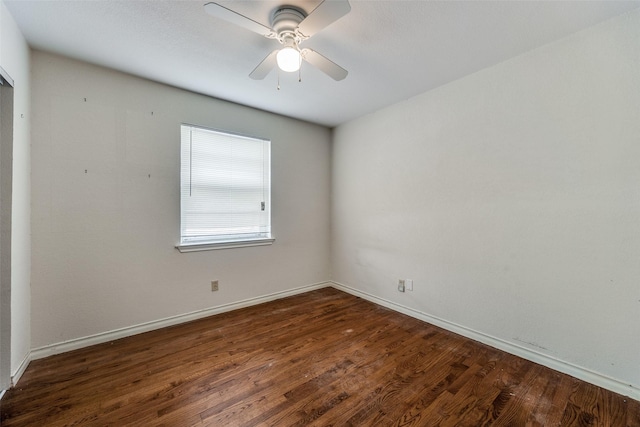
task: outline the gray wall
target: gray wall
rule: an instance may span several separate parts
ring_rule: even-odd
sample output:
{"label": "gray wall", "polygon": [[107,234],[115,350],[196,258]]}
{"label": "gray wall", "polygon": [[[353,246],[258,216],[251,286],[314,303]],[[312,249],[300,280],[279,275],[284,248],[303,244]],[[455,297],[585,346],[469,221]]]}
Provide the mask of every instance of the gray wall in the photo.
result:
{"label": "gray wall", "polygon": [[[326,281],[329,276],[330,131],[326,128],[217,100],[91,65],[36,51],[32,55],[33,107],[33,199],[32,345],[34,349],[75,339]],[[179,241],[180,220],[179,215],[180,122],[272,139],[272,229],[276,240],[274,245],[180,254],[174,247]],[[210,289],[211,280],[219,280],[220,291],[213,293]]]}

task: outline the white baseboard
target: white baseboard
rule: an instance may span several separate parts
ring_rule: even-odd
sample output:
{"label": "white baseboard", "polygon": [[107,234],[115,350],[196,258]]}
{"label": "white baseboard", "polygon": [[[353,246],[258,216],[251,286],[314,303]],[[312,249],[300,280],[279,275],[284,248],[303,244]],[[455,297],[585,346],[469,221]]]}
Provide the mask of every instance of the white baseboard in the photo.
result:
{"label": "white baseboard", "polygon": [[11,376],[11,385],[12,387],[16,385],[26,370],[30,362],[31,362],[32,358],[31,352],[29,352],[22,361],[18,367],[18,368],[15,373]]}
{"label": "white baseboard", "polygon": [[377,304],[426,322],[471,339],[550,368],[560,372],[631,398],[640,401],[640,387],[632,385],[556,358],[521,346],[448,321],[376,296],[350,287],[337,282],[331,282],[331,286],[335,288]]}
{"label": "white baseboard", "polygon": [[[26,370],[31,360],[31,356],[30,351],[22,361],[13,375],[11,374],[9,387],[11,388],[15,386],[19,380]],[[8,390],[2,389],[0,392],[0,401],[4,395]]]}
{"label": "white baseboard", "polygon": [[30,355],[31,361],[70,351],[123,338],[150,331],[183,323],[234,310],[263,303],[322,288],[331,286],[332,282],[322,282],[314,284],[248,299],[236,302],[161,319],[97,334],[37,348],[32,350]]}

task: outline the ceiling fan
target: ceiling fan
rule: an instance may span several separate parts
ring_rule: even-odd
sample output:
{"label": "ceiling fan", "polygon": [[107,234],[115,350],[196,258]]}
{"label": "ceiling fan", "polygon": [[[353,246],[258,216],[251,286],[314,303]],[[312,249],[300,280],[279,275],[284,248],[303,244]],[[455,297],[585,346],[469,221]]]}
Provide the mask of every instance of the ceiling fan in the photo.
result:
{"label": "ceiling fan", "polygon": [[294,72],[299,70],[303,60],[307,62],[337,81],[344,79],[348,73],[345,69],[310,48],[300,48],[300,44],[318,32],[348,13],[351,9],[348,0],[324,0],[308,15],[301,9],[294,6],[281,6],[275,9],[270,20],[271,28],[264,25],[219,4],[214,2],[205,4],[205,11],[215,17],[240,26],[271,39],[277,40],[283,47],[272,51],[249,75],[252,79],[259,80],[264,79],[275,66],[286,72]]}

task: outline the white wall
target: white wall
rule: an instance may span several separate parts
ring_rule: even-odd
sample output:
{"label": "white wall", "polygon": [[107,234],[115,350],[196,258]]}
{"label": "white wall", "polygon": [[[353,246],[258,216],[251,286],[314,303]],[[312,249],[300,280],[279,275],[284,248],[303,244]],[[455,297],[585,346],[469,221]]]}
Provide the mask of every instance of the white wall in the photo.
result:
{"label": "white wall", "polygon": [[[101,333],[326,281],[329,277],[330,163],[331,146],[329,129],[199,95],[91,65],[36,51],[32,54],[33,118],[32,134],[33,194],[32,345],[34,349]],[[179,242],[179,125],[183,122],[272,139],[272,228],[276,240],[274,245],[180,254],[174,247]],[[220,280],[220,291],[213,293],[210,289],[210,280]]]}
{"label": "white wall", "polygon": [[[640,10],[628,14],[341,126],[334,131],[332,243],[333,279],[358,291],[435,318],[492,343],[502,343],[550,362],[557,358],[585,377],[601,375],[602,384],[611,379],[626,392],[640,397],[640,97]],[[399,277],[415,280],[415,292],[399,293],[395,288]]]}
{"label": "white wall", "polygon": [[30,280],[31,258],[30,199],[30,86],[30,50],[16,24],[3,2],[0,2],[0,66],[14,79],[14,108],[13,151],[12,208],[11,285],[11,376],[19,376],[25,367],[30,349]]}

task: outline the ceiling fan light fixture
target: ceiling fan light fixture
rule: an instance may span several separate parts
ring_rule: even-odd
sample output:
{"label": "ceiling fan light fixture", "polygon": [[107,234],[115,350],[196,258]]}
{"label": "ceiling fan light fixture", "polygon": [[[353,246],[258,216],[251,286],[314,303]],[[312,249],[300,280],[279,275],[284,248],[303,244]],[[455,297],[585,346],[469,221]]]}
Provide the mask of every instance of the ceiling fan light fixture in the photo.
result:
{"label": "ceiling fan light fixture", "polygon": [[278,67],[283,71],[288,72],[294,72],[299,70],[301,66],[301,60],[302,60],[300,52],[296,49],[292,47],[285,47],[277,53],[276,59]]}

